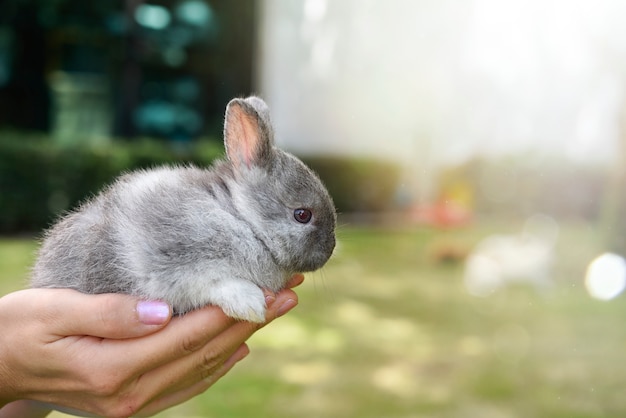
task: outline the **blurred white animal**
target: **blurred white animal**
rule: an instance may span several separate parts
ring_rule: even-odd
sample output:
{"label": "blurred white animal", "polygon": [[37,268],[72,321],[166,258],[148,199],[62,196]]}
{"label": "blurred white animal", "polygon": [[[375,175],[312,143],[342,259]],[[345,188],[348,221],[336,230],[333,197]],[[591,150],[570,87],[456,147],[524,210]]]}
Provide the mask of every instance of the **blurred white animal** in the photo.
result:
{"label": "blurred white animal", "polygon": [[544,215],[535,215],[528,219],[521,234],[513,235],[494,235],[483,240],[476,247],[468,256],[465,263],[464,282],[469,293],[476,296],[487,296],[510,283],[524,283],[532,285],[536,290],[543,292],[552,287],[551,269],[554,258],[554,249],[558,235],[558,226],[553,219]]}

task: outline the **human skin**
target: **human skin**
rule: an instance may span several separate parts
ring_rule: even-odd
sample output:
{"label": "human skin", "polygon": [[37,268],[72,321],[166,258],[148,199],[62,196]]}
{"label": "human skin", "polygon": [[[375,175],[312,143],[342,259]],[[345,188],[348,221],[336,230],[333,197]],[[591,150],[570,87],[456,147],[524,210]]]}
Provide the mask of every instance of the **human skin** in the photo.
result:
{"label": "human skin", "polygon": [[275,294],[266,291],[267,311],[266,322],[262,324],[237,321],[226,316],[220,308],[211,306],[172,318],[170,307],[158,302],[142,302],[132,296],[117,294],[88,295],[67,289],[31,289],[15,292],[0,298],[0,323],[3,329],[0,344],[0,406],[0,418],[26,418],[45,417],[51,410],[50,403],[68,412],[111,417],[150,416],[187,400],[205,391],[250,352],[245,342],[256,331],[296,306],[298,299],[292,288],[303,282],[303,275],[294,275],[287,288]]}

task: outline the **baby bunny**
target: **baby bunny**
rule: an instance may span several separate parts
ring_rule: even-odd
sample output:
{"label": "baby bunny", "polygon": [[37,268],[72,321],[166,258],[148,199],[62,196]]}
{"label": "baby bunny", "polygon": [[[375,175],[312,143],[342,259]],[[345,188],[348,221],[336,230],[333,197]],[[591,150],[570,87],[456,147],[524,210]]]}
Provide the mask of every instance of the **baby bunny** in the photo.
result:
{"label": "baby bunny", "polygon": [[175,313],[183,313],[210,304],[220,306],[229,317],[260,323],[265,320],[265,300],[262,288],[275,292],[283,288],[294,273],[313,271],[322,267],[330,257],[335,245],[336,214],[332,200],[319,178],[297,158],[273,146],[273,132],[266,103],[255,96],[244,99],[234,99],[228,104],[225,117],[224,138],[227,160],[218,161],[211,168],[167,167],[138,171],[122,176],[93,199],[65,217],[47,232],[32,272],[32,287],[71,288],[87,293],[127,293],[148,299],[168,301]]}

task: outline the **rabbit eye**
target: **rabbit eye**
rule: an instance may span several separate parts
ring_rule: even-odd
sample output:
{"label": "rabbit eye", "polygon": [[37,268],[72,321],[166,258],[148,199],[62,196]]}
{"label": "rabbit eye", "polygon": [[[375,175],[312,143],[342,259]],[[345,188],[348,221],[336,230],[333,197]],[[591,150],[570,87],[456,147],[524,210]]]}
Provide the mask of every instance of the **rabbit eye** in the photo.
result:
{"label": "rabbit eye", "polygon": [[297,222],[305,224],[310,222],[312,218],[312,214],[311,210],[302,208],[299,208],[294,210],[294,217]]}

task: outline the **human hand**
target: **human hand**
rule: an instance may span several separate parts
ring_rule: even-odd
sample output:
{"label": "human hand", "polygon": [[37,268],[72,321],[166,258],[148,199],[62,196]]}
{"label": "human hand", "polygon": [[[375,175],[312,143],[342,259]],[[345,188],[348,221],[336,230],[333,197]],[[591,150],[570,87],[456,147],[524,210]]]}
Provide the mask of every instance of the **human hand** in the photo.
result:
{"label": "human hand", "polygon": [[287,288],[275,295],[265,292],[268,306],[266,324],[257,324],[236,321],[226,316],[219,308],[210,306],[172,319],[168,306],[154,302],[143,303],[130,296],[117,294],[87,295],[69,289],[30,289],[13,293],[0,299],[0,321],[3,337],[0,341],[0,404],[9,403],[0,412],[0,417],[44,416],[50,411],[25,399],[51,404],[76,413],[82,412],[113,417],[149,416],[187,400],[205,391],[250,352],[245,342],[255,331],[296,306],[298,297],[291,289],[303,281],[303,275],[295,275]]}

